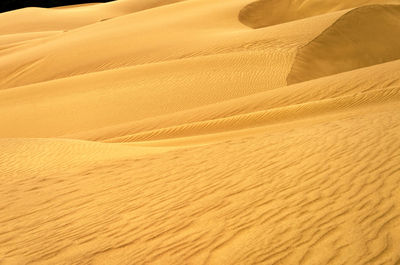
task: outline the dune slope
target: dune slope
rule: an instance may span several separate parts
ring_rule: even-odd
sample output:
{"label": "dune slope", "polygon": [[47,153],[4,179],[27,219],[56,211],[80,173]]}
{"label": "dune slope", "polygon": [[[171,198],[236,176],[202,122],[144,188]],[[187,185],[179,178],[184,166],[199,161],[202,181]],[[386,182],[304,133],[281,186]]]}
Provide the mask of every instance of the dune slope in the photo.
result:
{"label": "dune slope", "polygon": [[343,0],[269,0],[259,0],[251,3],[246,6],[240,11],[239,18],[241,22],[250,27],[255,28],[260,28],[274,25],[325,14],[332,12],[368,5],[377,4],[400,4],[400,1],[396,0],[388,0],[384,1],[376,0],[353,0],[349,1]]}
{"label": "dune slope", "polygon": [[234,0],[226,1],[204,0],[120,0],[109,3],[50,9],[26,9],[0,14],[0,203],[0,264],[286,264],[400,264],[400,49],[400,2],[396,0],[327,0]]}
{"label": "dune slope", "polygon": [[27,142],[24,149],[6,153],[7,160],[2,159],[2,179],[13,179],[1,187],[2,207],[1,251],[5,263],[72,264],[106,264],[110,262],[121,264],[209,263],[220,264],[280,263],[285,264],[370,264],[399,259],[397,246],[400,242],[399,156],[400,118],[398,110],[400,105],[396,103],[382,108],[370,108],[373,112],[362,115],[297,126],[290,130],[285,129],[234,140],[225,140],[205,147],[194,147],[151,156],[132,155],[126,159],[110,158],[102,162],[88,163],[88,158],[81,158],[83,165],[58,171],[42,164],[39,171],[19,171],[27,156],[49,159],[55,151],[57,164],[69,163],[71,159],[67,153],[60,156],[58,149],[41,152],[38,145]]}
{"label": "dune slope", "polygon": [[293,83],[300,82],[364,67],[398,59],[400,58],[400,17],[400,5],[371,5],[358,8],[351,11],[344,15],[317,37],[305,46],[300,48],[298,52],[294,63],[291,72],[288,77],[288,83]]}

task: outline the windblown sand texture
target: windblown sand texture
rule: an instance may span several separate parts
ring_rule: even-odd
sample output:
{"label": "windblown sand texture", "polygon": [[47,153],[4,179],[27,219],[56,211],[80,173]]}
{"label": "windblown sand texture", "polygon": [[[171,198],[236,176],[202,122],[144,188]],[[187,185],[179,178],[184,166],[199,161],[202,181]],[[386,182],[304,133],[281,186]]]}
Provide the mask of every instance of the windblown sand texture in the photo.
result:
{"label": "windblown sand texture", "polygon": [[283,265],[360,264],[400,264],[400,0],[119,0],[114,2],[46,9],[28,8],[0,14],[0,264],[216,264],[279,264]]}

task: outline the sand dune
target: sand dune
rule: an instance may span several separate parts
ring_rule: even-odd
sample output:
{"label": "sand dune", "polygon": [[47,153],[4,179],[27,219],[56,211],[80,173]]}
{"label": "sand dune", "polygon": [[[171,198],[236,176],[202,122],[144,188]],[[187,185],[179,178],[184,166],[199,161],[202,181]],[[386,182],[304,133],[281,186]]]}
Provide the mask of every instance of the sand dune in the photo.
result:
{"label": "sand dune", "polygon": [[378,0],[350,0],[352,1],[344,0],[259,0],[250,3],[240,11],[239,18],[241,22],[253,28],[260,28],[274,25],[325,14],[341,10],[345,10],[351,8],[376,4],[400,4],[400,1],[396,0],[388,0],[384,1]]}
{"label": "sand dune", "polygon": [[343,16],[316,38],[298,51],[296,59],[293,65],[292,70],[288,77],[288,83],[293,83],[300,82],[364,67],[398,59],[400,58],[400,17],[400,5],[369,5],[352,10]]}
{"label": "sand dune", "polygon": [[160,1],[152,0],[147,1],[133,0],[120,0],[118,1],[93,5],[83,5],[72,8],[26,8],[4,13],[0,18],[0,34],[32,32],[54,30],[69,30],[120,16],[176,2],[183,0],[164,0]]}
{"label": "sand dune", "polygon": [[244,0],[217,1],[213,0],[119,0],[108,3],[47,9],[29,8],[0,14],[0,232],[0,264],[396,264],[400,263],[400,151],[400,1]]}
{"label": "sand dune", "polygon": [[[123,16],[70,31],[39,45],[34,45],[30,48],[3,56],[0,62],[0,89],[13,87],[78,75],[125,67],[210,55],[240,51],[264,50],[269,49],[275,52],[284,48],[292,49],[307,43],[335,21],[341,14],[331,14],[321,18],[314,18],[309,21],[256,31],[250,29],[238,21],[237,14],[242,7],[244,0],[231,2],[230,6],[213,1],[202,1],[186,1]],[[193,16],[180,16],[191,10],[196,10]],[[147,16],[156,18],[148,21]],[[160,28],[168,29],[160,32]]]}
{"label": "sand dune", "polygon": [[[65,137],[79,138],[91,140],[105,140],[118,137],[130,136],[137,133],[145,134],[149,131],[155,132],[166,128],[189,124],[194,125],[199,122],[215,122],[215,120],[223,121],[225,118],[238,117],[244,117],[249,114],[253,113],[260,114],[272,110],[276,113],[286,108],[298,107],[323,101],[337,100],[341,98],[351,98],[362,94],[366,92],[374,91],[378,93],[395,89],[400,86],[400,61],[397,60],[392,62],[356,70],[349,72],[293,85],[270,90],[248,96],[220,102],[202,107],[174,113],[121,124],[79,133],[74,135],[68,135]],[[258,127],[251,123],[240,124],[240,122],[231,125],[233,130],[239,126]],[[270,124],[265,120],[257,120],[264,124]],[[203,128],[207,131],[213,128],[208,126]],[[342,108],[333,108],[334,112]],[[312,114],[317,116],[319,112]],[[323,111],[328,109],[322,108]]]}
{"label": "sand dune", "polygon": [[[2,252],[9,257],[4,262],[54,264],[67,263],[71,264],[116,262],[120,264],[145,263],[161,264],[185,262],[195,264],[201,263],[228,264],[263,262],[269,264],[277,262],[290,263],[369,263],[374,260],[378,261],[398,259],[399,223],[397,205],[399,161],[398,151],[399,119],[398,110],[392,108],[341,120],[332,120],[305,126],[299,126],[286,132],[282,143],[282,131],[261,134],[236,140],[227,140],[207,146],[174,151],[161,155],[115,159],[92,165],[71,168],[46,175],[44,169],[37,173],[18,174],[18,163],[24,163],[26,156],[50,156],[52,152],[44,154],[31,148],[25,153],[20,151],[15,159],[17,166],[11,167],[11,172],[3,172],[3,176],[14,181],[2,187],[6,206],[2,211],[2,223],[8,224],[1,237]],[[72,159],[65,154],[66,162]]]}

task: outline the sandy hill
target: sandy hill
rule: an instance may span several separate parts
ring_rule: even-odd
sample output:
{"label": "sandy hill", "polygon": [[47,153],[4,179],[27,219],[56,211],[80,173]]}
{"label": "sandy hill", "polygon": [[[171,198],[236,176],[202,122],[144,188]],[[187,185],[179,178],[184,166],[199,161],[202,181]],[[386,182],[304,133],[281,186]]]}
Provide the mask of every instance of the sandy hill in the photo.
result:
{"label": "sandy hill", "polygon": [[318,264],[399,264],[400,257],[400,37],[400,0],[229,0],[119,0],[114,2],[59,8],[27,8],[0,14],[0,232],[0,264]]}

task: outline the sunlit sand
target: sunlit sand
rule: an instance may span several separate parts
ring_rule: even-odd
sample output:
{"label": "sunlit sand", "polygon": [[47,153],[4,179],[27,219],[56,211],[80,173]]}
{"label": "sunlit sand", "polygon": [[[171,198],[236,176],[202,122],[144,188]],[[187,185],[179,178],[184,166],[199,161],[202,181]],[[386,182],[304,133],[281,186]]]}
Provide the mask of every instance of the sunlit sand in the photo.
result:
{"label": "sunlit sand", "polygon": [[54,8],[27,8],[0,14],[0,264],[279,264],[286,265],[305,264],[400,264],[400,0],[146,0],[119,0],[114,2]]}

